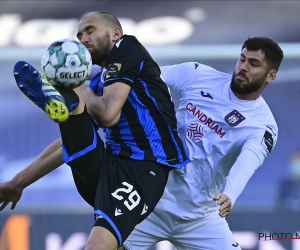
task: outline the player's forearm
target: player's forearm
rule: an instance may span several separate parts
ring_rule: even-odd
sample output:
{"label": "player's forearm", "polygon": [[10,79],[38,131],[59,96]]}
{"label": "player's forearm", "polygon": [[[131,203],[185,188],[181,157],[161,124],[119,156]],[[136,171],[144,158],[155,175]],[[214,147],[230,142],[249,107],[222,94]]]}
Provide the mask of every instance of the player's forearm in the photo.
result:
{"label": "player's forearm", "polygon": [[235,202],[244,189],[249,180],[252,176],[256,170],[261,164],[260,160],[257,156],[252,150],[248,149],[244,149],[239,156],[233,166],[226,181],[226,185],[224,190],[223,193],[227,195],[231,198],[232,202],[232,207]]}
{"label": "player's forearm", "polygon": [[114,125],[119,121],[121,113],[122,108],[128,96],[131,87],[121,82],[117,82],[113,84],[106,87],[105,88],[102,96],[95,95],[93,91],[89,88],[85,88],[83,92],[84,99],[86,102],[86,106],[89,113],[98,123],[105,127],[110,127]]}
{"label": "player's forearm", "polygon": [[47,147],[29,166],[14,176],[11,182],[16,186],[20,187],[23,189],[49,173],[60,166],[64,163],[63,159],[62,148],[62,142],[60,138]]}
{"label": "player's forearm", "polygon": [[86,106],[89,113],[97,122],[106,127],[106,123],[109,122],[107,118],[106,117],[106,104],[103,99],[103,96],[92,96],[88,97],[87,98]]}
{"label": "player's forearm", "polygon": [[104,126],[105,126],[106,120],[107,120],[106,116],[107,116],[105,112],[106,112],[106,104],[104,101],[104,100],[103,96],[99,96],[95,95],[93,91],[89,87],[85,86],[81,87],[81,88],[88,112],[97,122]]}

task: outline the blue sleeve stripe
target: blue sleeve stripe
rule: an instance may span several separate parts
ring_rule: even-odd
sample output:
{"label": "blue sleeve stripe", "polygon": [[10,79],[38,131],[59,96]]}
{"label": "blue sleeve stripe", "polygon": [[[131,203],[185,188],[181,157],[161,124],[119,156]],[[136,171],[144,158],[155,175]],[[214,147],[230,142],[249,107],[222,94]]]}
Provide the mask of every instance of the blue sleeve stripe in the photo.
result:
{"label": "blue sleeve stripe", "polygon": [[76,153],[71,156],[69,154],[67,151],[66,147],[65,147],[64,143],[62,143],[63,157],[64,162],[67,163],[72,161],[78,158],[79,157],[84,155],[89,152],[95,148],[96,148],[97,142],[97,136],[95,128],[93,126],[94,133],[94,137],[92,145],[91,145],[80,151]]}
{"label": "blue sleeve stripe", "polygon": [[140,64],[140,68],[138,74],[140,73],[143,68],[144,64],[144,62],[143,60]]}
{"label": "blue sleeve stripe", "polygon": [[94,214],[97,214],[101,216],[108,221],[108,223],[112,226],[116,233],[119,239],[119,246],[121,246],[123,242],[122,241],[122,237],[119,230],[118,229],[111,219],[103,212],[100,210],[96,210],[95,209]]}
{"label": "blue sleeve stripe", "polygon": [[133,83],[134,83],[134,81],[128,78],[111,78],[107,80],[104,82],[104,84],[111,81],[115,81],[116,83],[116,81],[124,79],[124,80],[129,81]]}

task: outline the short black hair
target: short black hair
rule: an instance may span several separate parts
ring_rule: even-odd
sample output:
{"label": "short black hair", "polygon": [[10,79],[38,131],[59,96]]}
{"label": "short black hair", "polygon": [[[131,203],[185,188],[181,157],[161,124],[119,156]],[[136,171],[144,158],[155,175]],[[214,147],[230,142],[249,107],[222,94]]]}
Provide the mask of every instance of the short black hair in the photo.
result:
{"label": "short black hair", "polygon": [[280,65],[284,57],[283,52],[279,45],[274,41],[271,39],[267,37],[254,37],[252,38],[248,38],[244,43],[242,47],[242,51],[245,47],[248,51],[256,51],[261,50],[264,54],[269,67],[278,71]]}

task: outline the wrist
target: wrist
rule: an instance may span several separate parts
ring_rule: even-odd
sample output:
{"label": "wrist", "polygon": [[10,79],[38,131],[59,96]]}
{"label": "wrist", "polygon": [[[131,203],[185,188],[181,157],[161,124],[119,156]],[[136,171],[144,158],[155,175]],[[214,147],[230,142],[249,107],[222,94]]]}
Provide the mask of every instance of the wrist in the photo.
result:
{"label": "wrist", "polygon": [[24,181],[23,179],[22,181],[22,177],[21,179],[18,173],[17,175],[14,176],[10,182],[10,184],[14,186],[15,188],[23,190],[24,189],[28,186]]}

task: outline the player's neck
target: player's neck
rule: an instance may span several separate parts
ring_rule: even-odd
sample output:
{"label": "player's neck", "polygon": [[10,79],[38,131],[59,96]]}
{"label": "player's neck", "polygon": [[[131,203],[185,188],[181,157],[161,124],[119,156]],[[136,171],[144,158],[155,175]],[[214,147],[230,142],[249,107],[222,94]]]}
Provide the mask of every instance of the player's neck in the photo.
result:
{"label": "player's neck", "polygon": [[233,92],[233,93],[238,99],[242,100],[246,100],[250,101],[255,100],[259,98],[261,94],[261,92],[256,92],[245,94],[241,94]]}

